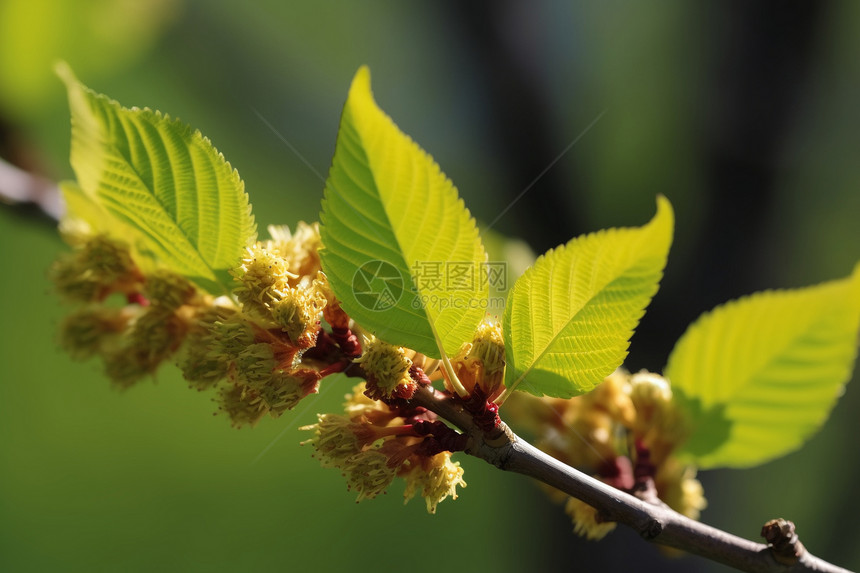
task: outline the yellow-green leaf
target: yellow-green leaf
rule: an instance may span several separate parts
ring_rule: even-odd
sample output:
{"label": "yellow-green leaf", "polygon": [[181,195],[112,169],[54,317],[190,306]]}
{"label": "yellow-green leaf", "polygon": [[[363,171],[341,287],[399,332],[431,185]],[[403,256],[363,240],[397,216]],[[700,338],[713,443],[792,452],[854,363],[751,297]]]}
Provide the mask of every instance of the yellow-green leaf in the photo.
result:
{"label": "yellow-green leaf", "polygon": [[453,355],[463,342],[470,340],[484,314],[488,293],[485,264],[487,260],[475,224],[453,186],[432,158],[399,129],[375,102],[371,91],[369,70],[363,66],[354,77],[342,115],[335,153],[326,185],[321,216],[322,267],[343,307],[361,326],[389,343],[410,347],[429,356],[440,357],[440,350]]}
{"label": "yellow-green leaf", "polygon": [[660,195],[656,217],[643,227],[610,229],[579,237],[543,255],[515,284],[508,297],[504,318],[506,349],[506,384],[508,391],[521,390],[534,394],[568,398],[590,390],[621,364],[626,356],[630,337],[658,287],[672,240],[674,218],[670,202]]}
{"label": "yellow-green leaf", "polygon": [[691,434],[683,449],[691,459],[704,468],[753,466],[795,450],[822,425],[852,372],[857,349],[857,335],[860,324],[860,269],[859,265],[851,277],[801,289],[762,292],[724,304],[705,314],[690,326],[672,351],[665,372],[681,405],[688,413]]}
{"label": "yellow-green leaf", "polygon": [[[245,247],[255,240],[255,225],[243,184],[237,173],[205,137],[185,124],[148,109],[123,108],[118,103],[83,86],[66,64],[58,64],[57,71],[67,85],[72,115],[72,138],[71,161],[82,193],[102,211],[109,214],[122,227],[138,252],[153,257],[158,264],[190,278],[211,291],[223,291],[230,289],[223,281],[224,273],[238,262]],[[101,222],[89,221],[96,226],[105,226]]]}
{"label": "yellow-green leaf", "polygon": [[123,226],[108,213],[95,201],[83,191],[75,181],[64,181],[59,184],[65,206],[65,210],[60,225],[61,230],[75,231],[76,230],[94,233],[103,233],[117,237],[121,237],[124,231]]}

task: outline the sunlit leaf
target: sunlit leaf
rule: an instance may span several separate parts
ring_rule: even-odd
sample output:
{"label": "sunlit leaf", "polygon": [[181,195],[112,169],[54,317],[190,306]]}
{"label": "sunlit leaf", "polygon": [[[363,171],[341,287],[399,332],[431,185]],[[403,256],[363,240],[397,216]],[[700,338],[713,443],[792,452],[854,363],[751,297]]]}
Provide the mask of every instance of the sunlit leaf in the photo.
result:
{"label": "sunlit leaf", "polygon": [[70,181],[64,181],[59,184],[65,206],[65,211],[60,224],[60,229],[72,232],[76,230],[92,233],[104,233],[115,236],[122,236],[124,231],[123,225],[102,208],[99,204],[84,192],[76,182]]}
{"label": "sunlit leaf", "polygon": [[[126,109],[114,101],[83,86],[64,63],[57,69],[67,86],[72,114],[72,144],[71,161],[82,193],[102,211],[107,213],[124,227],[138,251],[151,255],[159,264],[188,277],[215,293],[230,289],[223,281],[224,272],[236,264],[244,248],[255,239],[255,225],[243,184],[238,175],[205,137],[185,124],[148,109]],[[90,221],[95,227],[104,223]]]}
{"label": "sunlit leaf", "polygon": [[761,292],[720,306],[705,314],[689,327],[672,351],[665,371],[682,406],[688,413],[691,435],[684,447],[686,454],[702,467],[730,466],[739,467],[756,465],[795,450],[822,425],[850,376],[856,356],[858,328],[860,324],[860,270],[859,266],[851,277],[803,289]]}
{"label": "sunlit leaf", "polygon": [[658,287],[672,240],[674,218],[670,202],[660,195],[656,217],[643,227],[611,229],[575,238],[568,243],[543,255],[515,284],[508,297],[504,318],[507,363],[506,382],[509,391],[520,390],[534,394],[568,398],[590,390],[621,364],[626,356],[630,337]]}
{"label": "sunlit leaf", "polygon": [[485,311],[488,289],[484,266],[486,257],[474,222],[452,185],[429,155],[404,134],[376,104],[371,91],[369,69],[361,67],[353,81],[342,116],[334,158],[327,182],[321,217],[322,265],[343,308],[363,327],[390,343],[410,347],[429,356],[440,357],[439,347],[453,354],[463,342],[470,340]]}

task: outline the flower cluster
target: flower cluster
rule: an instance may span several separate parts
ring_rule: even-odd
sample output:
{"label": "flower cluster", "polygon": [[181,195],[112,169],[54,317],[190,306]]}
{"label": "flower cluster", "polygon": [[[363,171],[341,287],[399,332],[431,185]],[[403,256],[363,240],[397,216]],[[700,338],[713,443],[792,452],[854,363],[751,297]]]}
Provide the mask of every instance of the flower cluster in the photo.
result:
{"label": "flower cluster", "polygon": [[[64,236],[74,249],[56,262],[50,274],[61,296],[81,305],[61,323],[60,343],[75,359],[102,358],[107,376],[120,388],[127,388],[153,374],[166,360],[174,358],[191,386],[199,390],[214,390],[219,407],[237,427],[256,424],[266,414],[277,417],[317,390],[322,377],[345,367],[360,348],[349,332],[349,325],[319,268],[319,226],[300,223],[294,235],[284,227],[270,227],[271,239],[251,246],[232,273],[237,285],[232,296],[213,297],[182,276],[161,268],[143,270],[129,245],[113,237],[73,227]],[[321,318],[330,300],[334,307],[331,313],[348,353],[321,328]],[[324,338],[325,351],[320,348],[320,337]]]}
{"label": "flower cluster", "polygon": [[451,450],[462,449],[462,437],[436,418],[435,414],[421,407],[410,406],[406,400],[374,400],[369,397],[368,384],[362,382],[355,387],[344,405],[345,415],[331,414],[319,414],[317,423],[303,428],[314,432],[314,437],[302,443],[312,445],[323,467],[334,467],[340,469],[348,481],[349,489],[357,492],[357,501],[373,498],[386,491],[397,476],[406,480],[405,498],[407,502],[418,493],[424,497],[428,512],[435,513],[438,503],[448,497],[457,498],[457,486],[464,487],[463,471],[458,462],[451,462]]}
{"label": "flower cluster", "polygon": [[[347,400],[345,415],[321,414],[311,441],[323,465],[341,468],[361,501],[385,491],[396,476],[406,480],[405,500],[421,494],[431,514],[442,499],[457,497],[457,487],[465,487],[461,465],[451,461],[451,452],[463,449],[465,437],[438,420],[432,412],[407,402],[420,385],[429,385],[439,362],[409,349],[390,345],[370,335],[362,342],[351,330],[356,328],[332,292],[319,266],[319,226],[300,224],[294,234],[284,227],[269,228],[271,239],[251,245],[231,273],[236,283],[231,296],[213,297],[186,278],[160,268],[142,270],[131,247],[118,239],[77,229],[66,235],[75,249],[56,263],[51,274],[60,294],[82,305],[62,323],[61,342],[74,358],[102,357],[108,378],[124,389],[151,375],[168,359],[175,360],[192,389],[214,391],[219,407],[236,427],[256,424],[264,415],[278,416],[318,389],[321,379],[340,370],[366,379]],[[499,387],[504,362],[499,328],[492,325],[480,327],[475,339],[454,362],[472,388]]]}
{"label": "flower cluster", "polygon": [[[475,394],[475,389],[478,388],[487,401],[492,402],[504,391],[503,381],[505,364],[505,345],[500,321],[486,316],[476,329],[473,340],[462,345],[452,362],[453,370],[464,387],[470,395]],[[448,389],[453,392],[453,388],[447,383]]]}
{"label": "flower cluster", "polygon": [[[695,468],[683,464],[672,454],[687,436],[686,421],[676,407],[668,381],[658,375],[644,371],[634,374],[619,369],[608,377],[590,393],[567,400],[555,398],[537,398],[517,393],[508,403],[507,417],[536,436],[536,445],[559,460],[593,474],[597,478],[617,488],[653,501],[654,496],[685,516],[696,519],[706,504],[701,484],[695,477]],[[603,521],[596,509],[581,501],[554,490],[550,494],[563,503],[574,524],[575,532],[590,539],[600,539],[615,528],[615,523]]]}
{"label": "flower cluster", "polygon": [[61,323],[60,343],[75,359],[86,359],[96,355],[103,358],[107,375],[118,387],[125,388],[154,373],[162,362],[174,354],[181,345],[196,309],[206,301],[185,277],[163,270],[144,274],[136,264],[126,243],[103,234],[77,233],[67,237],[75,249],[60,258],[52,267],[50,275],[61,297],[81,305]]}
{"label": "flower cluster", "polygon": [[423,407],[414,406],[410,401],[419,387],[431,385],[431,379],[441,380],[447,390],[442,391],[472,414],[478,426],[492,428],[498,424],[498,408],[492,401],[503,391],[504,349],[500,322],[486,318],[477,328],[472,342],[465,343],[451,363],[451,370],[469,395],[459,396],[449,378],[451,374],[439,368],[440,363],[410,349],[394,346],[372,336],[366,338],[361,356],[354,361],[365,380],[347,398],[344,415],[329,414],[319,415],[318,423],[303,429],[315,431],[315,437],[302,443],[312,443],[323,467],[338,467],[348,479],[349,488],[358,492],[358,500],[374,497],[386,490],[397,476],[407,481],[404,496],[407,501],[419,493],[425,498],[428,511],[434,513],[439,502],[447,497],[457,498],[456,487],[466,485],[462,478],[463,471],[459,464],[451,461],[451,453],[465,449],[467,438],[437,419],[436,414]]}

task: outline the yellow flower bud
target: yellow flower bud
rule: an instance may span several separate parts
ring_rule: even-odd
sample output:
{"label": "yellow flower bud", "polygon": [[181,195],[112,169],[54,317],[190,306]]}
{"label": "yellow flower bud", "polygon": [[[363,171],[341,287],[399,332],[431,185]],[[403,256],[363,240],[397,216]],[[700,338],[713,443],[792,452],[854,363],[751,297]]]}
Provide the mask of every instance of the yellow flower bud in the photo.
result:
{"label": "yellow flower bud", "polygon": [[98,281],[94,274],[81,264],[76,253],[67,253],[54,262],[50,271],[50,278],[55,285],[59,294],[70,301],[85,302],[92,302],[100,300],[106,293],[106,287]]}
{"label": "yellow flower bud", "polygon": [[633,375],[630,380],[631,386],[631,399],[637,411],[637,422],[649,427],[656,417],[660,416],[670,406],[672,399],[672,390],[667,380],[661,376],[646,371],[642,371]]}
{"label": "yellow flower bud", "polygon": [[126,245],[104,235],[94,235],[86,239],[81,246],[72,253],[62,257],[52,266],[51,277],[61,295],[71,300],[88,302],[101,300],[113,291],[132,291],[141,277],[132,260]]}
{"label": "yellow flower bud", "polygon": [[202,391],[212,387],[226,376],[228,371],[228,363],[210,358],[208,348],[202,336],[190,336],[185,350],[177,365],[183,373],[183,377],[188,381],[191,387]]}
{"label": "yellow flower bud", "polygon": [[60,345],[75,359],[85,359],[103,352],[106,342],[113,339],[124,330],[129,319],[120,309],[97,306],[87,306],[66,317],[60,325]]}
{"label": "yellow flower bud", "polygon": [[513,423],[524,426],[538,436],[536,445],[561,460],[575,467],[596,472],[608,462],[627,449],[625,428],[631,428],[637,415],[630,398],[629,373],[619,368],[590,392],[570,399],[542,398],[533,397],[516,392],[506,404],[508,419]]}
{"label": "yellow flower bud", "polygon": [[356,503],[366,499],[371,499],[384,492],[395,478],[397,469],[388,465],[389,457],[375,448],[355,454],[347,459],[343,468],[347,473],[349,488],[357,492]]}
{"label": "yellow flower bud", "polygon": [[129,388],[154,371],[148,364],[141,363],[127,348],[119,348],[106,353],[104,357],[105,374],[116,387],[124,390]]}
{"label": "yellow flower bud", "polygon": [[278,254],[258,244],[247,249],[246,256],[242,260],[240,266],[232,271],[234,278],[241,282],[241,286],[234,291],[246,312],[265,318],[270,318],[269,304],[278,299],[278,291],[282,291],[287,288],[289,278],[297,276],[290,273],[288,261]]}
{"label": "yellow flower bud", "polygon": [[269,414],[276,419],[284,412],[293,408],[307,395],[318,392],[320,376],[315,370],[301,370],[290,373],[279,370],[274,373],[269,381],[260,390],[261,399],[265,402],[269,409]]}
{"label": "yellow flower bud", "polygon": [[406,350],[401,347],[397,347],[373,337],[365,344],[362,356],[354,362],[361,364],[366,376],[366,388],[365,392],[371,399],[376,399],[397,397],[407,399],[411,398],[417,386],[408,372],[413,363],[406,355]]}
{"label": "yellow flower bud", "polygon": [[95,235],[86,242],[78,254],[80,258],[81,265],[89,269],[101,284],[110,284],[120,281],[132,280],[138,277],[138,272],[136,266],[133,262],[127,245],[122,242],[103,235]]}
{"label": "yellow flower bud", "polygon": [[318,420],[317,424],[302,427],[301,430],[315,430],[315,436],[301,443],[303,445],[312,444],[315,450],[315,455],[320,461],[321,467],[345,467],[346,460],[361,451],[362,444],[354,431],[354,423],[347,417],[334,414],[317,414]]}
{"label": "yellow flower bud", "polygon": [[607,377],[593,390],[581,398],[588,408],[596,408],[605,412],[616,422],[628,427],[632,426],[637,414],[631,396],[630,375],[626,370],[619,368]]}
{"label": "yellow flower bud", "polygon": [[321,311],[326,304],[326,297],[312,284],[310,287],[288,287],[283,291],[278,292],[279,299],[270,304],[273,318],[294,344],[300,348],[309,348],[315,344],[319,330],[319,319]]}
{"label": "yellow flower bud", "polygon": [[579,396],[576,400],[576,407],[570,408],[565,412],[564,424],[561,428],[549,430],[538,441],[538,447],[552,453],[570,465],[585,470],[596,471],[608,461],[615,458],[618,437],[615,432],[616,426],[611,417],[604,412],[583,404]]}
{"label": "yellow flower bud", "polygon": [[362,381],[354,386],[351,393],[345,395],[344,409],[346,414],[350,419],[354,419],[363,415],[368,412],[375,410],[379,407],[380,403],[367,397],[364,393],[366,388],[365,383]]}
{"label": "yellow flower bud", "polygon": [[691,466],[684,466],[673,457],[660,466],[655,477],[655,483],[659,498],[676,511],[696,521],[707,504],[702,485],[696,478],[696,469]]}
{"label": "yellow flower bud", "polygon": [[405,502],[409,501],[420,491],[426,502],[427,512],[435,514],[437,505],[449,496],[453,499],[457,498],[457,486],[466,487],[466,483],[462,478],[464,471],[460,466],[459,462],[452,462],[450,452],[442,452],[429,458],[423,458],[420,462],[413,465],[406,476],[406,488],[404,494]]}
{"label": "yellow flower bud", "polygon": [[232,425],[237,428],[247,425],[254,427],[267,412],[265,404],[261,401],[257,392],[245,386],[238,384],[226,384],[219,389],[217,400],[220,405],[220,409],[230,417]]}
{"label": "yellow flower bud", "polygon": [[[483,321],[478,325],[472,342],[464,344],[460,349],[456,357],[451,361],[455,372],[466,390],[471,393],[476,386],[480,388],[491,402],[498,397],[504,389],[503,382],[505,363],[505,350],[502,332],[501,323],[486,316]],[[453,388],[448,389],[453,392]]]}
{"label": "yellow flower bud", "polygon": [[344,404],[344,409],[347,416],[353,421],[360,420],[368,420],[379,426],[384,426],[397,416],[385,403],[369,398],[366,394],[366,382],[361,382],[353,388],[352,393],[345,395],[346,401]]}
{"label": "yellow flower bud", "polygon": [[277,365],[271,344],[263,343],[256,343],[248,346],[237,355],[234,361],[236,378],[242,384],[258,390],[272,379],[274,367]]}
{"label": "yellow flower bud", "polygon": [[484,370],[487,375],[491,375],[503,370],[505,366],[505,345],[502,330],[501,322],[486,316],[483,321],[479,324],[472,342],[473,346],[471,356],[480,360],[484,365]]}
{"label": "yellow flower bud", "polygon": [[190,303],[197,293],[195,286],[182,276],[167,270],[157,270],[146,276],[144,286],[144,293],[152,305],[174,310],[186,304]]}
{"label": "yellow flower bud", "polygon": [[268,230],[272,239],[266,243],[266,248],[275,251],[287,260],[289,264],[288,270],[297,277],[314,277],[320,269],[320,262],[318,251],[321,246],[321,241],[319,231],[319,224],[315,222],[311,224],[300,221],[297,226],[295,232],[291,233],[287,226],[270,226]]}
{"label": "yellow flower bud", "polygon": [[115,384],[123,388],[127,388],[146,376],[155,372],[160,364],[174,353],[182,343],[188,326],[181,318],[169,311],[156,307],[147,307],[132,323],[123,337],[119,346],[105,355],[106,374]]}
{"label": "yellow flower bud", "polygon": [[149,307],[134,321],[127,335],[126,345],[130,353],[129,357],[153,373],[160,363],[174,353],[182,343],[187,330],[187,324],[178,316],[172,312],[158,307]]}
{"label": "yellow flower bud", "polygon": [[199,390],[208,389],[225,377],[233,366],[233,362],[240,353],[254,342],[254,333],[250,323],[232,309],[220,307],[214,307],[200,313],[197,320],[193,322],[184,353],[178,364],[186,380]]}
{"label": "yellow flower bud", "polygon": [[252,325],[245,318],[238,314],[234,314],[223,320],[217,320],[211,324],[207,338],[211,358],[223,361],[232,361],[247,347],[254,343],[254,333]]}
{"label": "yellow flower bud", "polygon": [[646,371],[642,371],[631,376],[631,399],[636,411],[636,420],[632,427],[635,438],[642,440],[651,452],[651,460],[659,466],[677,445],[687,437],[686,427],[682,415],[677,409],[669,382],[661,376]]}

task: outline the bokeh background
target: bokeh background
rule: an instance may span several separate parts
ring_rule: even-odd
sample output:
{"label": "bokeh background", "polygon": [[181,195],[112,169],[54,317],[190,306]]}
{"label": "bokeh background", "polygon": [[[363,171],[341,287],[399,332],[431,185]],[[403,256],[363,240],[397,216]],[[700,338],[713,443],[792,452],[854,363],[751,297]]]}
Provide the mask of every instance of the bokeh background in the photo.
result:
{"label": "bokeh background", "polygon": [[[243,176],[262,230],[267,224],[314,220],[334,145],[339,115],[351,77],[361,64],[370,65],[379,104],[440,163],[478,219],[540,251],[597,228],[644,223],[653,214],[657,192],[668,196],[677,210],[677,235],[662,288],[633,340],[628,367],[659,370],[686,325],[719,302],[765,288],[802,286],[847,275],[860,257],[860,2],[705,2],[616,0],[607,2],[312,2],[197,0],[1,0],[0,5],[0,157],[51,180],[68,178],[69,119],[63,89],[51,70],[55,58],[67,59],[84,82],[126,104],[157,108],[190,123],[208,135]],[[315,411],[335,411],[348,387],[332,387],[279,420],[264,420],[255,430],[232,430],[207,395],[191,392],[171,368],[125,394],[113,391],[95,363],[74,363],[57,349],[56,326],[66,310],[51,293],[45,271],[62,247],[52,222],[33,206],[0,207],[0,571],[82,571],[409,570],[416,573],[452,566],[462,571],[726,571],[692,556],[670,561],[629,531],[619,530],[599,544],[574,538],[568,518],[525,478],[501,473],[478,460],[462,459],[469,487],[429,517],[419,499],[402,508],[400,485],[383,497],[357,505],[338,472],[318,468],[296,427],[313,422]],[[774,516],[793,519],[810,551],[848,568],[860,568],[858,417],[860,390],[852,382],[826,426],[800,451],[755,469],[701,473],[710,504],[702,520],[746,537],[757,538],[761,524]]]}

